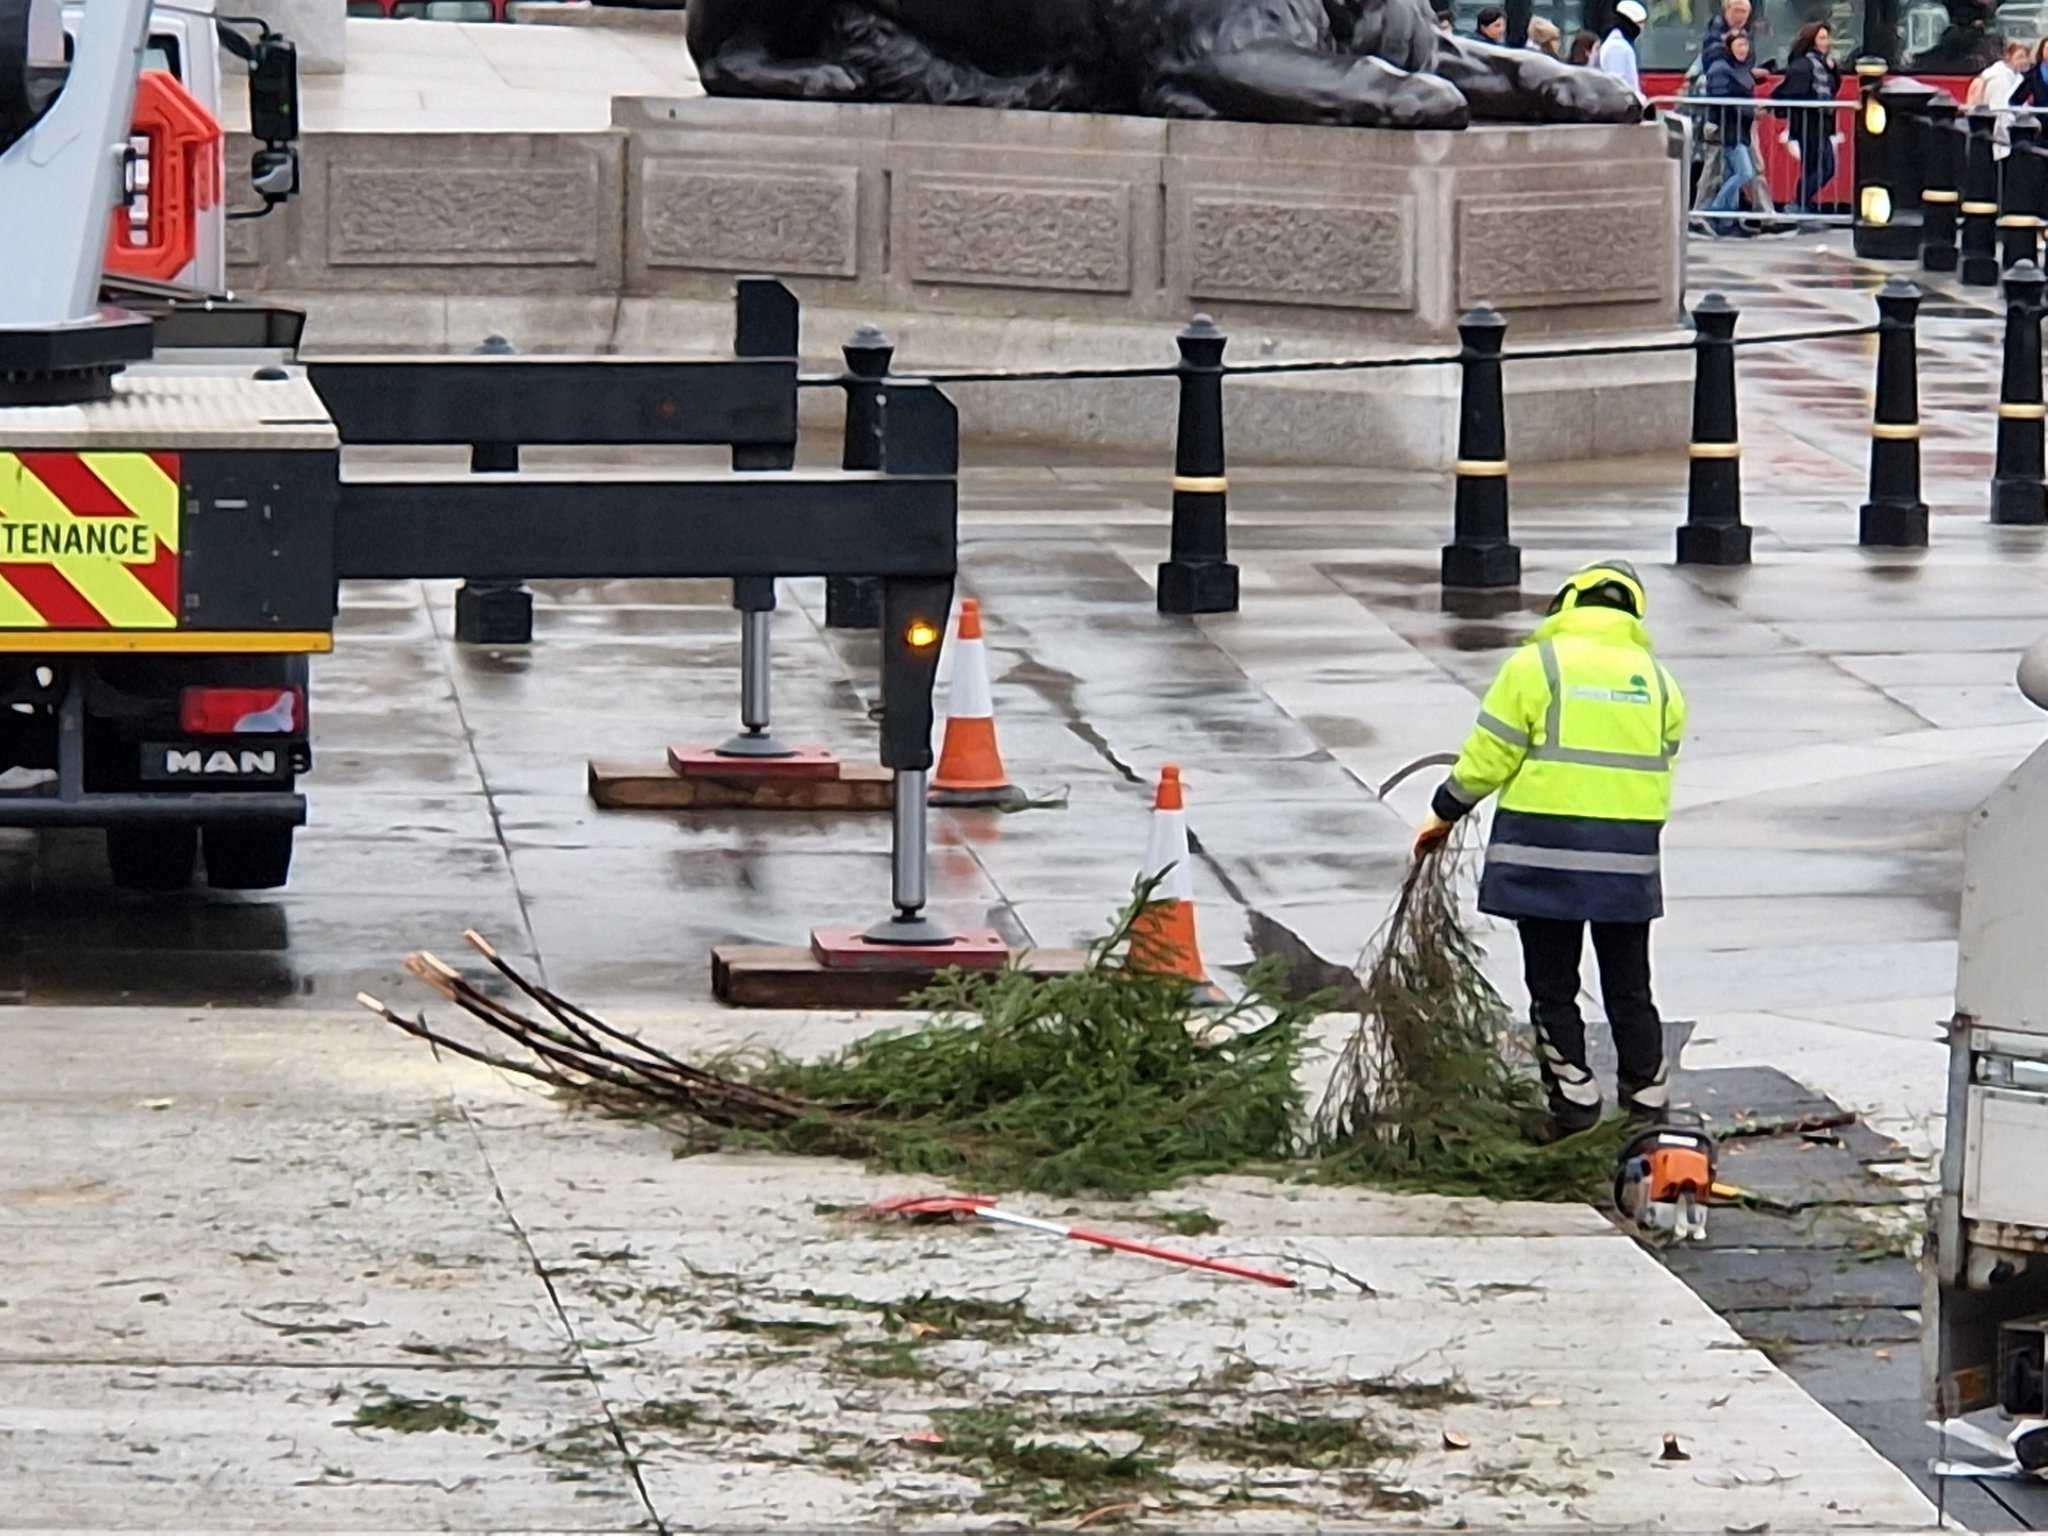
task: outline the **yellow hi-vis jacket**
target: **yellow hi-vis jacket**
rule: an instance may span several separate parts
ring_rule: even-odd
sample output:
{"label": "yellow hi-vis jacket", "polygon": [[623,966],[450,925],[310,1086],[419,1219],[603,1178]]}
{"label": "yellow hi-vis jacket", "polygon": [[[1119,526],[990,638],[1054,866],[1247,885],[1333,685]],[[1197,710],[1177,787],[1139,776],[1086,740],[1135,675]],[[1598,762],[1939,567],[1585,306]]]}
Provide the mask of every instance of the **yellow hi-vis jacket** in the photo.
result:
{"label": "yellow hi-vis jacket", "polygon": [[1543,620],[1527,643],[1505,662],[1482,702],[1481,714],[1432,806],[1437,815],[1452,821],[1495,792],[1500,794],[1479,895],[1481,910],[1504,917],[1643,922],[1663,914],[1658,840],[1670,806],[1672,767],[1683,733],[1687,707],[1674,677],[1656,661],[1642,621],[1616,608],[1569,606]]}

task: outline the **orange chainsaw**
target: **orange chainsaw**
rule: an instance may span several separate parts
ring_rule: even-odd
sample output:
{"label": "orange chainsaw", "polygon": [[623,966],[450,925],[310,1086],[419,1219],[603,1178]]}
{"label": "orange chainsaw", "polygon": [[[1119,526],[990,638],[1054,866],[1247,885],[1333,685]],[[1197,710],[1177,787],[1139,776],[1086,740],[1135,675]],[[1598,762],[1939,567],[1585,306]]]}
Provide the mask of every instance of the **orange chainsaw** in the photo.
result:
{"label": "orange chainsaw", "polygon": [[1645,1236],[1660,1242],[1701,1241],[1706,1236],[1706,1212],[1714,1186],[1717,1146],[1701,1124],[1668,1123],[1650,1126],[1628,1142],[1619,1156],[1614,1186],[1615,1207]]}

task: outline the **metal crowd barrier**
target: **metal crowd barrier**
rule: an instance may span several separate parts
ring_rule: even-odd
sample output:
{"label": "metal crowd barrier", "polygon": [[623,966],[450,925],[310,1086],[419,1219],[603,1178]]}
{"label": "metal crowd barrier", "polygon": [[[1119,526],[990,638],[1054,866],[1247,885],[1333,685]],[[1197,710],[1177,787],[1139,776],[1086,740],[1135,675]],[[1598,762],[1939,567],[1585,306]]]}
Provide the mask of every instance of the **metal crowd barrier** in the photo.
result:
{"label": "metal crowd barrier", "polygon": [[[1850,158],[1858,102],[1847,100],[1778,102],[1773,96],[1752,98],[1665,96],[1650,101],[1660,114],[1689,124],[1688,200],[1694,233],[1730,232],[1737,226],[1760,226],[1782,221],[1845,227],[1854,221],[1854,192]],[[1745,201],[1736,211],[1708,216],[1705,204],[1722,183],[1722,123],[1728,111],[1746,108],[1755,112],[1749,141],[1762,183],[1769,191],[1771,211],[1758,210]],[[1818,160],[1825,172],[1810,180],[1811,165]]]}

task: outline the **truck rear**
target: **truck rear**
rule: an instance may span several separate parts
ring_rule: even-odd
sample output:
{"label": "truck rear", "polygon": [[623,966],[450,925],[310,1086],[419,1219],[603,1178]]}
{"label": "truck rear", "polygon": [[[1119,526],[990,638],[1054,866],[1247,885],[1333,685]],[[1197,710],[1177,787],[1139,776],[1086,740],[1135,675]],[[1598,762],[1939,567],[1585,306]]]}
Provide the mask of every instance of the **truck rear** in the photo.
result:
{"label": "truck rear", "polygon": [[1939,1196],[1932,1211],[1924,1269],[1923,1380],[1930,1416],[1942,1421],[1992,1407],[2022,1420],[2048,1418],[2048,1110],[2048,945],[2042,933],[2048,877],[2048,745],[2036,750],[1970,817],[1966,838],[1956,1010],[1951,1026],[1945,1143]]}
{"label": "truck rear", "polygon": [[202,850],[207,881],[225,889],[283,885],[306,805],[295,780],[309,768],[308,657],[331,649],[336,597],[332,549],[339,443],[319,399],[301,374],[281,368],[187,369],[146,364],[123,373],[112,398],[62,408],[0,405],[0,770],[0,826],[104,826],[116,881],[158,891],[191,882]]}

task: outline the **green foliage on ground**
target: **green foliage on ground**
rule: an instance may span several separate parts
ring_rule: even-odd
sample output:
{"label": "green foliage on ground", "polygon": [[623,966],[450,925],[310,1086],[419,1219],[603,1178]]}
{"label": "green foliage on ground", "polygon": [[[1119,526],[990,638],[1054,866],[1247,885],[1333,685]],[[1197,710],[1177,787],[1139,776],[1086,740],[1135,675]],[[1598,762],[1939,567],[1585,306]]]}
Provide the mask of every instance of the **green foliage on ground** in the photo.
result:
{"label": "green foliage on ground", "polygon": [[753,1084],[820,1107],[791,1126],[747,1138],[790,1151],[860,1156],[881,1166],[980,1190],[1128,1196],[1201,1175],[1254,1170],[1407,1191],[1546,1201],[1603,1200],[1623,1134],[1615,1123],[1549,1146],[1537,1139],[1545,1117],[1542,1089],[1505,1004],[1483,975],[1480,948],[1460,919],[1454,888],[1456,854],[1447,850],[1417,861],[1364,969],[1365,1016],[1305,1137],[1299,1078],[1311,1026],[1329,996],[1285,997],[1279,960],[1255,963],[1235,1005],[1214,1005],[1185,981],[1132,964],[1133,933],[1151,893],[1142,886],[1079,973],[1043,978],[1018,970],[949,973],[915,1002],[936,1015],[921,1031],[876,1033],[819,1062],[772,1061],[755,1073]]}
{"label": "green foliage on ground", "polygon": [[1413,862],[1388,920],[1367,949],[1361,1024],[1343,1051],[1309,1138],[1320,1176],[1329,1181],[1502,1200],[1593,1201],[1605,1198],[1625,1134],[1618,1120],[1557,1142],[1543,1140],[1546,1111],[1543,1089],[1511,1012],[1483,973],[1481,949],[1466,926],[1455,894],[1459,848],[1445,843]]}
{"label": "green foliage on ground", "polygon": [[1128,1195],[1163,1187],[1183,1178],[1279,1163],[1293,1152],[1303,1101],[1294,1075],[1321,998],[1290,1000],[1277,994],[1277,967],[1253,966],[1238,1003],[1210,1006],[1185,979],[1151,973],[1131,963],[1133,931],[1142,909],[1142,891],[1078,973],[1040,978],[1019,970],[947,973],[913,1005],[935,1010],[922,1030],[869,1035],[838,1055],[816,1062],[773,1061],[753,1076],[755,1085],[821,1106],[820,1111],[762,1138],[785,1150],[858,1155],[899,1172],[929,1175],[975,1189]]}
{"label": "green foliage on ground", "polygon": [[345,1427],[407,1433],[452,1432],[485,1433],[496,1427],[497,1420],[472,1413],[462,1395],[414,1397],[392,1392],[381,1386],[372,1386],[376,1396],[359,1407],[351,1419],[339,1422]]}

